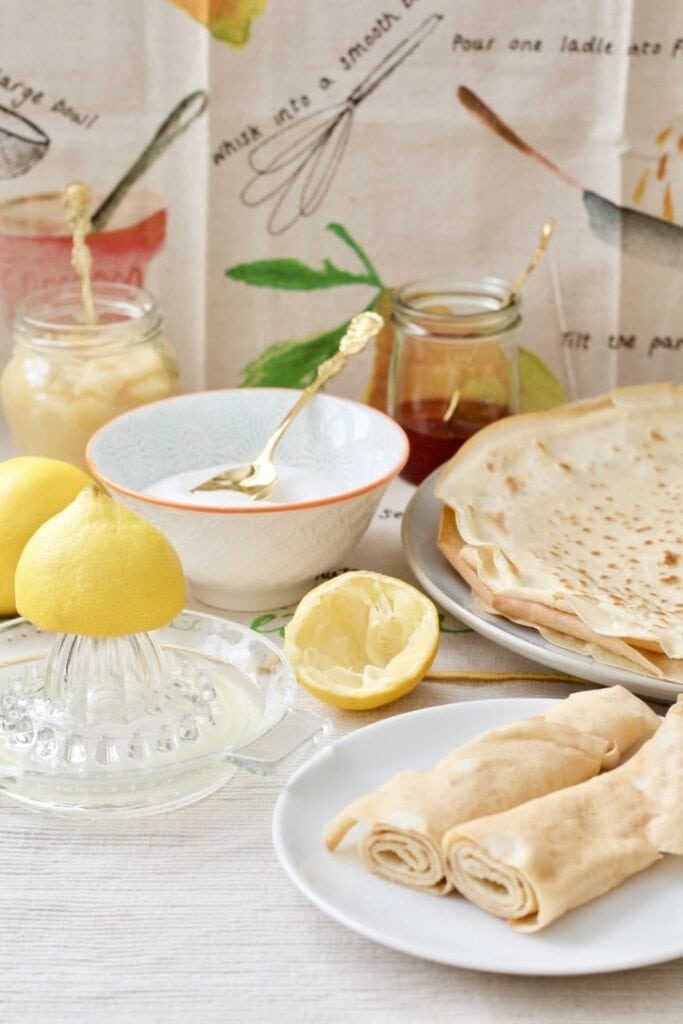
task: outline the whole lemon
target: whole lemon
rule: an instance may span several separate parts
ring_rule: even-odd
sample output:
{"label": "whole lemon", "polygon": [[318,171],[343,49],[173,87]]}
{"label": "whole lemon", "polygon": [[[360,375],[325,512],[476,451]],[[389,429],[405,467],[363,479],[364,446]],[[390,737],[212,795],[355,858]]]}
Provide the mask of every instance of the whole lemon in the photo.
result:
{"label": "whole lemon", "polygon": [[27,543],[19,559],[15,579],[17,607],[21,615],[46,631],[101,637],[113,637],[157,629],[167,624],[183,609],[185,596],[183,571],[178,555],[163,534],[139,516],[118,504],[94,485],[84,489],[68,507],[42,525]]}
{"label": "whole lemon", "polygon": [[58,460],[43,457],[23,456],[0,462],[0,615],[13,614],[16,610],[14,587],[15,570],[20,555],[26,543],[38,527],[69,504],[84,486],[92,483],[92,479],[74,465]]}

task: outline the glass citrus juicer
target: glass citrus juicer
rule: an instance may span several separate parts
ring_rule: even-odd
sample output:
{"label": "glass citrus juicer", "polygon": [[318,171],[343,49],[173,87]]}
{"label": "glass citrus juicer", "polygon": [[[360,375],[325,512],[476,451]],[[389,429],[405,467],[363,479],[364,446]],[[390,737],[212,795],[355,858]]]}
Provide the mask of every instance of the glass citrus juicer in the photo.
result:
{"label": "glass citrus juicer", "polygon": [[[158,531],[93,487],[87,487],[69,507],[38,529],[22,552],[15,579],[18,610],[35,621],[17,618],[0,626],[0,789],[8,796],[41,809],[92,816],[136,816],[177,808],[211,793],[241,769],[270,774],[306,742],[318,742],[331,731],[327,720],[290,706],[297,685],[294,672],[277,645],[243,625],[208,615],[169,608],[183,598],[182,569],[177,592],[167,585],[167,556],[178,557]],[[80,630],[79,622],[97,624],[102,618],[110,635],[91,635],[97,628]],[[59,584],[70,570],[78,585],[77,592]],[[150,626],[126,633],[126,620]],[[79,559],[77,549],[91,546],[88,560]],[[162,567],[152,575],[151,563]],[[142,534],[142,548],[133,527]]]}

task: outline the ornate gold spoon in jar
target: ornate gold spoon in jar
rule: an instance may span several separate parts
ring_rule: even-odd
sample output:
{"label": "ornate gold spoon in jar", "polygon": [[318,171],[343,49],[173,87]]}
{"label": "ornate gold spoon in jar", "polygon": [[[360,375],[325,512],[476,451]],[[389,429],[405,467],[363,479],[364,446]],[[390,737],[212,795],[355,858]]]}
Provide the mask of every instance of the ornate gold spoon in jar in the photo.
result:
{"label": "ornate gold spoon in jar", "polygon": [[92,255],[86,241],[87,236],[92,229],[90,214],[92,202],[92,194],[88,185],[79,181],[74,181],[65,187],[63,195],[67,223],[73,237],[73,243],[71,263],[80,280],[84,320],[86,324],[93,325],[97,323],[92,286]]}
{"label": "ornate gold spoon in jar", "polygon": [[507,295],[501,304],[501,309],[511,305],[528,277],[537,266],[542,258],[553,234],[555,226],[555,219],[550,219],[544,223],[538,243],[533,255],[528,263],[515,281]]}
{"label": "ornate gold spoon in jar", "polygon": [[319,366],[315,380],[304,390],[295,403],[278,425],[261,452],[254,461],[224,471],[193,488],[191,492],[221,490],[237,490],[257,500],[266,499],[278,484],[278,476],[272,461],[274,453],[284,434],[297,415],[318,391],[326,383],[344,367],[349,357],[361,352],[370,340],[378,334],[384,325],[383,318],[375,312],[367,311],[353,317],[336,353]]}
{"label": "ornate gold spoon in jar", "polygon": [[[556,223],[554,219],[549,219],[543,225],[538,243],[532,257],[517,278],[502,301],[499,309],[505,309],[512,304],[529,276],[538,265],[542,258],[553,234]],[[454,414],[459,402],[462,390],[462,383],[454,391],[446,411],[442,417],[442,422],[447,423]],[[466,370],[462,379],[466,377]]]}

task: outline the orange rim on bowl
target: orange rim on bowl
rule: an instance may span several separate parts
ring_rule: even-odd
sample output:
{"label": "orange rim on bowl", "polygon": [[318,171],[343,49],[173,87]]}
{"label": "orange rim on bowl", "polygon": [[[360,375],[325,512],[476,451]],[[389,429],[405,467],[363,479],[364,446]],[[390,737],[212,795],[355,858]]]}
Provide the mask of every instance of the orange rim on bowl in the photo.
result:
{"label": "orange rim on bowl", "polygon": [[409,453],[409,442],[404,430],[387,414],[361,402],[341,396],[319,395],[320,399],[332,398],[336,401],[362,406],[373,414],[386,420],[402,435],[403,445],[401,455],[392,468],[380,477],[360,487],[319,499],[290,503],[246,506],[220,507],[212,505],[185,504],[149,495],[121,485],[110,479],[96,467],[92,455],[93,448],[99,436],[113,424],[142,410],[184,400],[194,396],[228,394],[253,390],[261,392],[286,392],[299,393],[298,389],[265,387],[250,389],[220,389],[173,396],[124,412],[99,428],[89,440],[86,450],[86,464],[91,475],[112,491],[142,501],[162,507],[215,514],[265,514],[274,512],[303,510],[342,502],[376,489],[387,483],[399,474],[407,461]]}

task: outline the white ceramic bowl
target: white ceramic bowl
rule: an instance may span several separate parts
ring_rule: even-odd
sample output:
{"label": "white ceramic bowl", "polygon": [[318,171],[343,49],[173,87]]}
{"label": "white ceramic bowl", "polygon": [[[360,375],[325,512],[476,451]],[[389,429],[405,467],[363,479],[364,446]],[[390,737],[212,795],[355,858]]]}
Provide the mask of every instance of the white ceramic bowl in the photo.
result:
{"label": "white ceramic bowl", "polygon": [[195,506],[173,498],[151,496],[144,491],[158,481],[176,474],[199,470],[197,482],[219,467],[252,461],[300,392],[287,389],[253,388],[188,394],[139,407],[110,421],[93,436],[86,451],[89,470],[117,500],[155,524],[177,548],[192,592],[203,603],[225,609],[248,611],[282,607],[298,599],[312,584],[317,575],[337,566],[363,535],[389,482],[400,472],[408,456],[408,441],[402,429],[386,415],[356,401],[318,394],[293,423],[276,452],[275,463],[283,480],[268,502],[258,502],[232,492],[223,492],[224,507],[211,506],[216,493],[206,492],[206,505]]}

